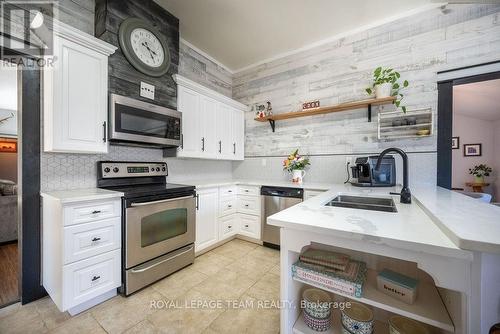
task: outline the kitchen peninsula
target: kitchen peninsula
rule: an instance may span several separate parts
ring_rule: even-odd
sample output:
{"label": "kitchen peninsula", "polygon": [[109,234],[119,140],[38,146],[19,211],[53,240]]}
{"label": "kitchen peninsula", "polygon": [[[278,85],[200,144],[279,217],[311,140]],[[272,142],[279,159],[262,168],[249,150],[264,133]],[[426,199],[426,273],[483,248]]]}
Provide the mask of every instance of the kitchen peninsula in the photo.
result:
{"label": "kitchen peninsula", "polygon": [[[281,333],[303,333],[303,325],[299,307],[302,291],[310,285],[293,277],[291,269],[304,247],[312,245],[317,248],[340,252],[367,263],[368,270],[362,297],[358,300],[374,307],[377,333],[389,332],[385,321],[391,314],[399,314],[427,324],[439,333],[485,333],[488,329],[487,324],[498,317],[498,302],[500,294],[496,281],[500,264],[500,241],[493,238],[500,233],[500,208],[485,204],[478,208],[478,203],[467,197],[441,188],[426,186],[413,188],[413,204],[400,204],[398,196],[393,196],[397,212],[382,212],[324,205],[339,195],[350,195],[367,197],[390,198],[389,192],[398,189],[362,189],[346,185],[336,185],[326,192],[267,218],[269,224],[281,227],[281,298],[298,307],[285,308],[281,309]],[[419,294],[415,303],[410,305],[389,297],[376,289],[376,273],[386,268],[419,278]],[[335,310],[334,315],[334,327],[339,326],[340,310]],[[349,296],[331,291],[338,300]],[[476,225],[471,230],[470,224]],[[353,301],[359,298],[350,297]]]}

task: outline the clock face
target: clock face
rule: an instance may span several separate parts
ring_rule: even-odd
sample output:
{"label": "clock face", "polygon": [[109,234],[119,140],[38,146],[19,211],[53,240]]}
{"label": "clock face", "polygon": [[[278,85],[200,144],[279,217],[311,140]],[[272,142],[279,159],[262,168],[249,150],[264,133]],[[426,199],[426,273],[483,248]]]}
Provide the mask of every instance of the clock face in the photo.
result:
{"label": "clock face", "polygon": [[152,67],[158,67],[163,64],[164,58],[164,52],[163,47],[159,39],[150,31],[143,28],[136,28],[131,31],[130,38],[131,45],[134,52],[137,57],[145,64]]}
{"label": "clock face", "polygon": [[170,66],[170,56],[168,47],[164,37],[161,32],[142,19],[134,18],[128,18],[121,23],[118,34],[119,43],[124,56],[135,69],[147,75],[155,77],[159,77],[167,73]]}

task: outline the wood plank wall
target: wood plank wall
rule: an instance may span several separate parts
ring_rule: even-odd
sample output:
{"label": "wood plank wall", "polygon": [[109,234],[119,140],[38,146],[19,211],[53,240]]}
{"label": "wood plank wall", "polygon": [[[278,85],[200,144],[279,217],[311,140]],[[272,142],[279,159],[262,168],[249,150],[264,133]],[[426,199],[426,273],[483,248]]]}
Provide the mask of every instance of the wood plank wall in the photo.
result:
{"label": "wood plank wall", "polygon": [[[400,71],[403,78],[409,80],[411,86],[403,92],[406,96],[404,102],[410,109],[431,107],[436,113],[437,105],[436,73],[442,70],[500,60],[500,5],[450,5],[445,12],[435,9],[355,34],[312,49],[267,63],[236,74],[233,78],[233,97],[246,105],[261,104],[269,100],[273,105],[275,113],[297,110],[303,101],[319,99],[322,105],[334,104],[367,97],[364,90],[370,83],[372,70],[378,66],[392,67]],[[269,124],[255,122],[253,111],[246,114],[246,133],[245,148],[247,157],[285,155],[297,147],[304,153],[319,155],[379,152],[386,147],[397,146],[413,152],[426,151],[436,151],[436,137],[384,142],[377,141],[377,122],[368,123],[365,110],[276,122],[276,132],[272,133]]]}

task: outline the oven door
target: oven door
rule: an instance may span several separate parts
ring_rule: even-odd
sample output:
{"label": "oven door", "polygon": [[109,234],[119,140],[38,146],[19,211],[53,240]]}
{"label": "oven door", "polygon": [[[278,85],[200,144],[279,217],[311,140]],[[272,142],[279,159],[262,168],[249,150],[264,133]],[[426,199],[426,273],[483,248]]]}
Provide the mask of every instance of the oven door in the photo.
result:
{"label": "oven door", "polygon": [[181,113],[177,111],[118,95],[112,94],[110,100],[110,141],[122,141],[133,142],[165,147],[179,146],[181,138]]}
{"label": "oven door", "polygon": [[195,241],[195,197],[191,195],[182,197],[155,200],[150,202],[137,202],[131,201],[127,206],[125,216],[125,236],[126,240],[125,251],[125,265],[127,269],[188,245]]}

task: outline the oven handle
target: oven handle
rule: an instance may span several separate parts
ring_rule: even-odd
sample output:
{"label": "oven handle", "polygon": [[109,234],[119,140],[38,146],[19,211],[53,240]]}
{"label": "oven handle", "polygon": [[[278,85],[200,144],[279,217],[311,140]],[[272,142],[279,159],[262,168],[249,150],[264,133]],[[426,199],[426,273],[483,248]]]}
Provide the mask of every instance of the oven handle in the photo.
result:
{"label": "oven handle", "polygon": [[132,202],[131,207],[137,207],[151,205],[161,203],[176,201],[187,199],[194,198],[194,196],[183,196],[185,197],[180,197],[168,199],[154,201],[141,203],[133,203]]}
{"label": "oven handle", "polygon": [[139,269],[133,269],[132,268],[131,273],[141,273],[151,269],[161,264],[176,258],[177,257],[189,252],[193,249],[193,246],[186,250],[173,256],[153,264],[152,265],[145,268]]}

